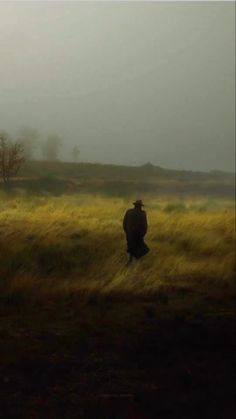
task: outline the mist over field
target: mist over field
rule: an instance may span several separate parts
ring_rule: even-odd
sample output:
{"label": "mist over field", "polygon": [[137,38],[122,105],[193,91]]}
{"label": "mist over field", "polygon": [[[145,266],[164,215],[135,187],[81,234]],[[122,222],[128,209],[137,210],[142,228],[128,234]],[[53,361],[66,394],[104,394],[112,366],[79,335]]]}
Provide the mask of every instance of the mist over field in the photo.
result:
{"label": "mist over field", "polygon": [[[23,125],[31,126],[39,132],[42,142],[47,135],[58,134],[63,140],[59,159],[71,160],[71,148],[77,145],[80,150],[80,159],[85,161],[131,165],[140,165],[150,162],[155,165],[176,169],[234,171],[235,101],[235,47],[234,2],[181,2],[176,3],[152,2],[148,3],[120,2],[0,2],[0,29],[1,33],[0,50],[2,64],[0,68],[0,98],[1,128],[16,136]],[[39,147],[34,150],[34,158],[43,158]]]}

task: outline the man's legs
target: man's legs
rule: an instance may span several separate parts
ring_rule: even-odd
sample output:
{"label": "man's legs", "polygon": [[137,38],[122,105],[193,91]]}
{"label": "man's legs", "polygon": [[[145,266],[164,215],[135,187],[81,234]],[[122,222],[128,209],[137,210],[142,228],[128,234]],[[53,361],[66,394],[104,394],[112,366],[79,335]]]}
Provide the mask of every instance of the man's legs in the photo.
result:
{"label": "man's legs", "polygon": [[128,257],[127,266],[131,264],[135,258],[134,255],[135,246],[135,242],[132,234],[128,235],[127,233],[126,237],[127,241],[127,251]]}

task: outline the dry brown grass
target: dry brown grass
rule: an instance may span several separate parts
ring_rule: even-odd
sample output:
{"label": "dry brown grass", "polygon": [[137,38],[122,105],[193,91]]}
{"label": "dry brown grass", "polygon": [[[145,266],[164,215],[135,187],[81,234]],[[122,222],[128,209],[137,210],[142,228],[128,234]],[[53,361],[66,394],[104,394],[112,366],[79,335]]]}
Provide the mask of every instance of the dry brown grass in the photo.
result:
{"label": "dry brown grass", "polygon": [[225,300],[234,293],[234,218],[233,203],[229,201],[210,201],[205,199],[181,200],[174,197],[146,199],[149,223],[150,228],[146,239],[151,249],[150,254],[133,266],[126,268],[125,242],[121,225],[124,212],[131,200],[104,198],[97,196],[64,196],[59,198],[45,197],[31,198],[23,196],[8,198],[2,194],[0,204],[0,272],[2,292],[8,295],[34,295],[34,299],[48,295],[58,295],[63,296],[75,294],[86,299],[100,296],[129,299],[134,297],[153,298],[166,292],[170,295],[177,287],[179,292],[212,295]]}
{"label": "dry brown grass", "polygon": [[[128,418],[130,410],[133,417],[163,418],[224,417],[226,412],[228,418],[235,418],[234,392],[235,382],[233,363],[235,351],[234,302],[234,215],[232,202],[219,200],[164,198],[146,197],[149,226],[147,241],[152,251],[135,265],[126,268],[125,242],[122,226],[123,213],[133,200],[102,198],[98,196],[29,197],[22,195],[12,197],[1,195],[0,200],[0,296],[1,390],[1,411],[3,417],[59,419],[63,418],[80,419]],[[122,399],[122,395],[132,395],[132,400]],[[104,394],[109,396],[103,405]],[[116,408],[121,400],[120,412]]]}

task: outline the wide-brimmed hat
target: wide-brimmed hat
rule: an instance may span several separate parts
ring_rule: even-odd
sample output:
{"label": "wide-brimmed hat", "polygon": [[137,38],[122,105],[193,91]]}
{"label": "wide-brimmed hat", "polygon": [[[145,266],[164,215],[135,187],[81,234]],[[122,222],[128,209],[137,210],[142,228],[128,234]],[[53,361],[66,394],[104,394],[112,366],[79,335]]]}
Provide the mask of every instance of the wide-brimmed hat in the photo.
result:
{"label": "wide-brimmed hat", "polygon": [[133,201],[133,205],[142,206],[144,206],[143,201],[140,199],[136,200],[134,203]]}

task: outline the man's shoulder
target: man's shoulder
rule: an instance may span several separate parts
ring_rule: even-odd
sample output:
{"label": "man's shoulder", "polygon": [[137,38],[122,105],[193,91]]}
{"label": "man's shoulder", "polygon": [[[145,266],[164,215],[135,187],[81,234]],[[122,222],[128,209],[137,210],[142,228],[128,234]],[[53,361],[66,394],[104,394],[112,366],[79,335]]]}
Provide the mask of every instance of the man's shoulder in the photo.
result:
{"label": "man's shoulder", "polygon": [[140,210],[136,211],[138,210],[134,208],[131,208],[127,210],[126,213],[127,214],[137,214],[146,215],[146,211],[144,210]]}
{"label": "man's shoulder", "polygon": [[133,213],[134,212],[134,208],[131,208],[127,210],[126,213],[126,214]]}

